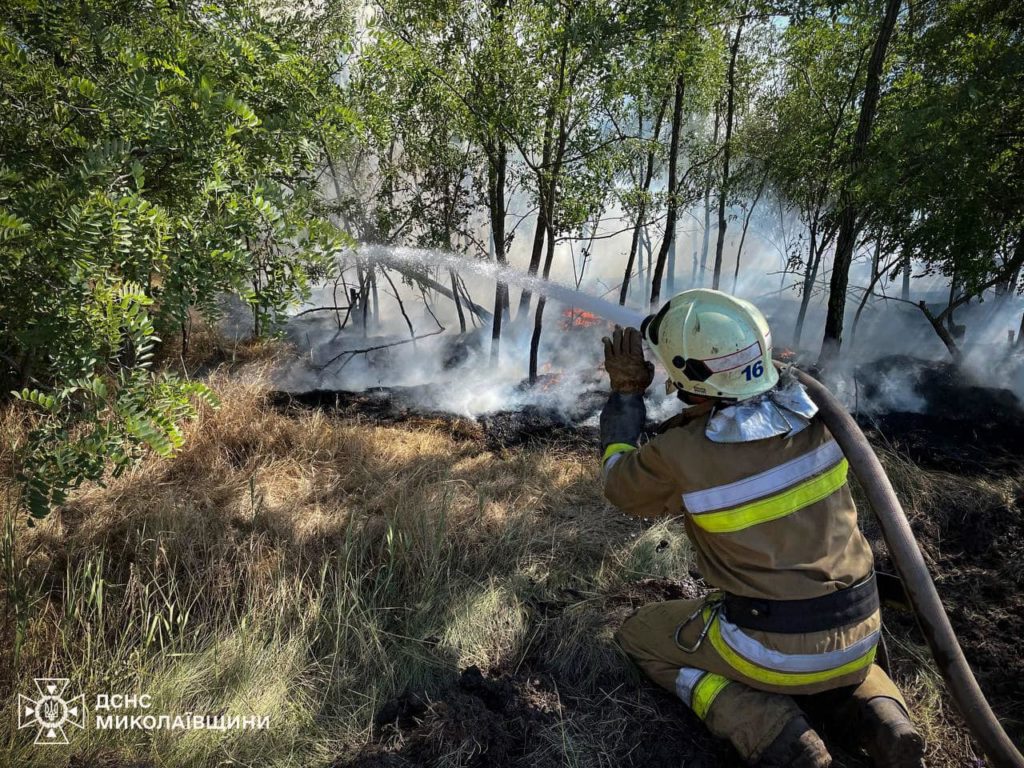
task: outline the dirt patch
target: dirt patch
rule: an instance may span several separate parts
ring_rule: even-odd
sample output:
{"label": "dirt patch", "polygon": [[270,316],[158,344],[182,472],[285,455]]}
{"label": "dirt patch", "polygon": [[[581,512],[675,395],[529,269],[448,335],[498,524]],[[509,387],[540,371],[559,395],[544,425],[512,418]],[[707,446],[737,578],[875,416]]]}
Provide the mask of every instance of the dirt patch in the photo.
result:
{"label": "dirt patch", "polygon": [[[545,667],[543,652],[529,653],[515,669],[492,669],[485,672],[474,666],[464,669],[451,686],[432,695],[408,690],[385,704],[378,713],[372,741],[356,756],[337,761],[332,768],[403,768],[407,766],[448,765],[469,768],[553,768],[566,765],[571,756],[581,765],[656,767],[681,765],[694,768],[740,768],[743,764],[729,745],[711,736],[701,722],[673,696],[635,675],[611,676],[586,691]],[[698,580],[690,577],[683,580],[647,579],[625,585],[602,601],[602,612],[615,627],[636,607],[653,601],[696,598],[707,591]],[[866,768],[867,763],[838,737],[831,739],[836,768]],[[582,596],[566,588],[556,600],[535,606],[550,616],[577,603]]]}
{"label": "dirt patch", "polygon": [[[999,716],[1012,740],[1019,744],[1024,742],[1024,657],[1020,652],[1020,638],[1024,636],[1024,575],[1019,567],[1024,560],[1024,486],[1018,480],[990,487],[975,487],[972,495],[944,504],[940,501],[933,506],[931,515],[916,515],[911,524],[918,542],[925,554],[947,613],[967,659],[990,703]],[[898,636],[923,644],[913,616],[907,612],[889,611],[886,615],[886,626]],[[882,569],[891,569],[892,565],[884,550],[877,562]]]}
{"label": "dirt patch", "polygon": [[[579,765],[638,766],[686,765],[696,768],[737,768],[740,764],[728,746],[712,738],[699,721],[674,698],[637,678],[631,682],[611,679],[585,691],[546,669],[541,655],[529,653],[515,669],[480,670],[476,665],[464,669],[450,687],[430,695],[409,690],[387,702],[378,712],[372,742],[357,755],[336,762],[333,768],[398,768],[404,766],[449,765],[470,768],[564,767],[568,755],[576,758]],[[621,620],[632,608],[650,601],[698,596],[700,589],[694,582],[651,579],[631,584],[606,600],[609,615]],[[558,599],[534,607],[550,616],[579,601],[572,589],[565,589]]]}
{"label": "dirt patch", "polygon": [[376,716],[374,742],[353,760],[335,764],[355,768],[376,768],[380,766],[423,765],[435,764],[440,760],[463,766],[509,765],[528,754],[532,734],[554,720],[558,709],[557,696],[550,687],[550,682],[537,677],[515,676],[485,677],[478,667],[471,666],[462,671],[455,685],[432,698],[417,692],[407,692],[387,702]]}

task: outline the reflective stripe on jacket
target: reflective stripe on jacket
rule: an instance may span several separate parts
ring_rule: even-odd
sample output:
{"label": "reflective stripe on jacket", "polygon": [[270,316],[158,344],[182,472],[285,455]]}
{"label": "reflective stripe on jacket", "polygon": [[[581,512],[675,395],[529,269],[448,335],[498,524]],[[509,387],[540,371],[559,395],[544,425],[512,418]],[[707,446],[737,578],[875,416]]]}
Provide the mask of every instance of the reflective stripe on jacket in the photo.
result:
{"label": "reflective stripe on jacket", "polygon": [[856,509],[847,484],[847,463],[833,438],[817,417],[800,433],[744,443],[714,443],[704,436],[706,416],[667,430],[633,451],[631,446],[610,446],[604,464],[604,496],[625,512],[638,516],[683,515],[686,529],[695,547],[698,567],[707,582],[729,593],[756,598],[787,600],[817,597],[853,584],[871,572],[873,559],[868,543],[858,529]]}

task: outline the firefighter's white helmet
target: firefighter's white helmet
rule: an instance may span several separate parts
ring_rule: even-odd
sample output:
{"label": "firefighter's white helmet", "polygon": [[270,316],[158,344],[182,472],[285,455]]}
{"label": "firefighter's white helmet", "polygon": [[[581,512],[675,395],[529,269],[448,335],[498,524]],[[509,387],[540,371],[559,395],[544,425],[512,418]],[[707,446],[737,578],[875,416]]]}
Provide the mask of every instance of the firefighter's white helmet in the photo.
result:
{"label": "firefighter's white helmet", "polygon": [[692,289],[676,295],[655,314],[646,318],[641,326],[642,335],[662,363],[676,388],[696,395],[742,400],[767,392],[778,383],[778,374],[772,363],[772,350],[770,329],[764,315],[751,303],[716,290]]}

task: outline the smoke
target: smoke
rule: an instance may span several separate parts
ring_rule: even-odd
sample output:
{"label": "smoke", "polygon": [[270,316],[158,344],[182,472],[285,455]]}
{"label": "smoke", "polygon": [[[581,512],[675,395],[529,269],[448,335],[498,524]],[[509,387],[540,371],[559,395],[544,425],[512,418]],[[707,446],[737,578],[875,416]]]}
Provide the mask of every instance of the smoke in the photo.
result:
{"label": "smoke", "polygon": [[[437,250],[363,245],[357,250],[361,263],[389,269],[395,286],[378,279],[377,317],[363,329],[361,310],[351,314],[343,331],[337,327],[345,312],[318,312],[294,317],[286,330],[299,355],[277,372],[277,385],[285,390],[399,388],[416,408],[471,416],[532,406],[548,408],[574,421],[593,418],[607,391],[600,340],[616,324],[637,326],[648,309],[637,280],[632,281],[627,307],[618,306],[617,298],[631,232],[613,212],[602,219],[600,238],[558,243],[551,281],[525,275],[525,270]],[[860,294],[855,287],[868,284],[868,267],[861,261],[854,264],[844,343],[844,366],[832,385],[849,406],[865,412],[919,411],[927,407],[914,382],[921,372],[912,366],[881,365],[868,397],[856,379],[873,378],[872,367],[894,355],[929,361],[948,359],[948,352],[918,307],[890,298],[871,298],[853,334],[853,320]],[[956,312],[956,324],[964,326],[965,372],[983,386],[1010,388],[1024,398],[1024,354],[1010,355],[1006,331],[1018,328],[1024,305],[1017,296],[969,304]],[[751,225],[745,240],[735,293],[756,303],[769,318],[777,350],[794,345],[794,326],[800,302],[798,287],[803,278],[786,270],[787,245]],[[460,274],[474,302],[491,311],[496,279],[510,286],[510,315],[505,319],[497,360],[491,356],[490,321],[478,319],[465,307],[467,333],[461,335],[454,303],[437,292],[423,292],[409,277],[424,274],[447,288],[450,268]],[[696,222],[692,228],[680,227],[675,237],[675,271],[664,276],[663,299],[703,281],[699,262],[703,235]],[[797,360],[811,364],[820,345],[827,292],[827,272],[813,289]],[[548,296],[540,349],[540,380],[536,386],[525,385],[537,294]],[[911,299],[942,307],[948,289],[939,278],[913,279]],[[652,419],[678,412],[678,399],[663,394],[664,371],[659,371],[647,400]],[[348,304],[345,293],[330,283],[316,288],[306,308]],[[721,285],[731,292],[740,227],[730,227]],[[514,238],[508,259],[513,266],[528,263],[528,238]],[[517,316],[519,290],[532,290],[535,302],[525,317]],[[645,283],[650,284],[646,251],[640,251]],[[660,237],[656,230],[651,233],[653,259]],[[715,257],[713,236],[707,268]],[[411,341],[408,322],[420,338]]]}

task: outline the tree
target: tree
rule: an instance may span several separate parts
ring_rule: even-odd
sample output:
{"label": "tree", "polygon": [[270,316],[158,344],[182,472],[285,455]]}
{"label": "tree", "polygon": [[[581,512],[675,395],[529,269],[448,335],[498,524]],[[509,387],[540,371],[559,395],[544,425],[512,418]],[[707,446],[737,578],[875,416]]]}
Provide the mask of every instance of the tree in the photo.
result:
{"label": "tree", "polygon": [[880,96],[882,74],[890,39],[893,33],[901,5],[901,0],[887,0],[867,67],[866,80],[857,129],[853,140],[846,178],[841,188],[838,219],[839,226],[830,284],[829,298],[824,335],[819,362],[823,366],[833,363],[840,354],[850,267],[859,226],[858,220],[859,212],[854,196],[853,186],[862,170],[866,156]]}
{"label": "tree", "polygon": [[[553,131],[550,142],[545,132],[541,158],[544,162],[543,147],[549,148],[549,165],[530,164],[535,173],[540,208],[545,231],[546,249],[542,273],[544,280],[549,278],[555,255],[556,239],[560,234],[583,228],[588,221],[600,219],[599,213],[609,192],[613,174],[607,159],[616,155],[611,147],[621,138],[600,122],[607,93],[602,82],[610,67],[608,58],[624,31],[619,20],[606,4],[592,0],[571,0],[550,15],[539,18],[538,38],[550,45],[556,67],[549,80],[555,86],[548,99],[546,114],[553,114]],[[536,382],[546,297],[542,295],[537,301],[529,355],[529,379]]]}
{"label": "tree", "polygon": [[964,4],[914,7],[893,49],[898,61],[884,110],[879,113],[875,140],[869,148],[860,185],[864,226],[886,240],[908,288],[911,264],[924,276],[942,275],[954,286],[944,307],[910,301],[905,288],[900,298],[921,311],[954,357],[962,354],[962,343],[950,331],[955,310],[991,289],[1002,296],[1018,290],[1024,247],[1024,161],[1021,150],[1020,127],[1024,122],[1024,98],[1018,85],[1024,72],[1024,57],[1017,42],[1023,21],[1019,11],[992,0],[977,0]]}
{"label": "tree", "polygon": [[745,16],[741,16],[737,22],[733,39],[730,48],[730,55],[726,101],[725,134],[723,149],[722,176],[719,198],[718,229],[712,286],[716,291],[719,287],[722,269],[723,249],[727,228],[726,209],[729,191],[730,173],[730,163],[732,151],[732,138],[736,103],[736,67],[743,27],[746,20]]}
{"label": "tree", "polygon": [[317,135],[333,141],[348,125],[335,82],[338,52],[328,40],[341,39],[348,16],[327,5],[316,18],[298,14],[268,18],[253,4],[230,1],[199,6],[158,4],[142,7],[119,0],[104,0],[86,6],[15,3],[4,17],[0,41],[0,367],[4,392],[16,385],[21,398],[38,407],[36,426],[20,467],[31,512],[39,517],[85,479],[99,479],[110,463],[121,470],[146,447],[164,455],[181,444],[180,420],[194,413],[193,397],[213,401],[205,387],[154,374],[151,365],[161,339],[180,332],[185,346],[193,310],[216,316],[221,292],[239,292],[252,308],[256,333],[269,331],[349,241],[325,216],[314,179],[321,160]]}
{"label": "tree", "polygon": [[[688,115],[686,107],[688,101],[692,111],[699,112],[704,109],[717,91],[718,69],[715,64],[720,52],[720,37],[713,28],[718,14],[713,6],[694,3],[675,8],[671,26],[663,33],[673,52],[664,69],[672,78],[670,87],[673,94],[673,109],[668,149],[668,170],[665,193],[666,217],[663,239],[654,265],[649,301],[652,306],[659,304],[665,270],[676,234],[679,210],[692,203],[696,196],[692,185],[694,174],[710,167],[718,152],[714,141],[705,148],[694,134],[685,140],[684,130]],[[688,159],[688,167],[680,174],[680,169]],[[709,29],[701,28],[701,22],[707,23]],[[688,149],[688,157],[683,154]]]}
{"label": "tree", "polygon": [[780,42],[785,65],[778,86],[757,104],[758,114],[750,118],[745,143],[747,152],[767,163],[769,185],[784,203],[797,212],[804,230],[793,242],[789,267],[802,274],[799,282],[800,302],[793,330],[793,346],[800,346],[806,318],[826,255],[838,229],[835,209],[841,177],[842,162],[852,130],[851,115],[861,81],[866,50],[862,40],[864,26],[853,19],[838,19],[830,14],[805,16],[785,30]]}
{"label": "tree", "polygon": [[680,136],[682,129],[683,103],[685,98],[686,75],[681,71],[676,77],[674,88],[673,106],[668,157],[667,201],[667,215],[665,225],[665,234],[655,263],[650,300],[651,307],[659,304],[661,287],[666,261],[674,236],[679,206],[677,197]]}

